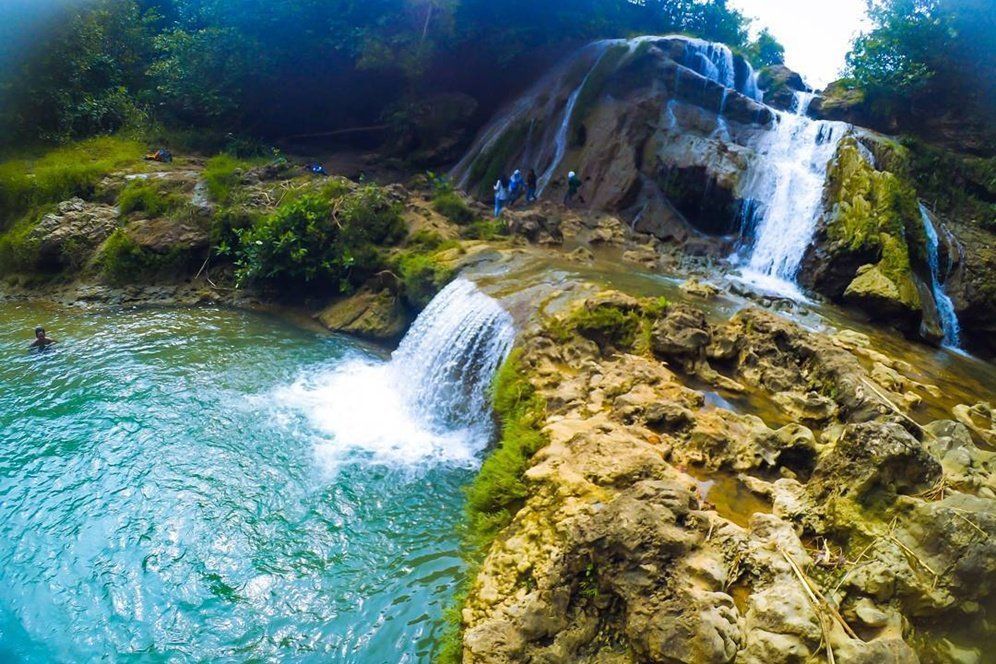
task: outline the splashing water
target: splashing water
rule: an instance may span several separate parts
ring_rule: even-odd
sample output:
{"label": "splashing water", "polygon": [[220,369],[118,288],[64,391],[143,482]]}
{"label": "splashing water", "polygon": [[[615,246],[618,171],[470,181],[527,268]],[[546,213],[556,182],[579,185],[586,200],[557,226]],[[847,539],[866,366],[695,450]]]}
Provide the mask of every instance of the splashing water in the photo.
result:
{"label": "splashing water", "polygon": [[376,364],[360,357],[324,375],[301,379],[276,394],[279,403],[304,411],[315,427],[330,437],[319,442],[317,449],[330,470],[336,470],[345,462],[361,458],[388,465],[413,467],[429,462],[471,467],[490,438],[492,424],[489,415],[488,389],[493,376],[514,341],[515,332],[511,317],[501,306],[466,279],[458,279],[441,291],[420,315],[389,362]]}
{"label": "splashing water", "polygon": [[828,164],[849,127],[846,123],[810,120],[806,115],[813,93],[797,93],[796,113],[778,113],[776,127],[762,135],[755,146],[758,156],[749,168],[743,195],[745,201],[742,224],[742,235],[750,250],[749,262],[741,274],[744,280],[792,297],[802,296],[794,282],[802,260],[813,238],[822,209],[822,197]]}
{"label": "splashing water", "polygon": [[939,318],[944,334],[943,345],[957,349],[960,343],[960,326],[953,302],[944,289],[943,282],[950,270],[950,259],[943,276],[940,274],[939,261],[939,238],[933,221],[924,205],[920,204],[920,211],[927,240],[928,264],[930,269],[932,290],[936,304]]}

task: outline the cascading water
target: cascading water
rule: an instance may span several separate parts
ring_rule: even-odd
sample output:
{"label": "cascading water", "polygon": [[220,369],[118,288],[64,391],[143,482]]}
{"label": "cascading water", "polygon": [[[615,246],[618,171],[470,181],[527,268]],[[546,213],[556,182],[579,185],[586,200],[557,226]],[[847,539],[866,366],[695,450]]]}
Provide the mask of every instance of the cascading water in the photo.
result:
{"label": "cascading water", "polygon": [[418,318],[388,363],[375,363],[362,357],[339,366],[327,374],[300,380],[278,393],[278,400],[299,410],[303,409],[317,428],[331,436],[318,444],[319,453],[333,470],[358,456],[383,464],[415,466],[433,461],[461,465],[472,465],[492,434],[488,400],[489,382],[512,346],[515,334],[512,318],[499,304],[466,279],[457,279],[440,292]]}
{"label": "cascading water", "polygon": [[[621,56],[614,66],[620,67],[646,43],[681,41],[685,46],[680,64],[701,75],[703,85],[711,81],[759,102],[763,96],[757,86],[757,75],[746,61],[734,57],[729,48],[723,45],[677,35],[666,35],[597,41],[582,47],[559,64],[513,103],[498,113],[484,129],[464,156],[450,172],[451,179],[466,190],[472,177],[480,177],[481,173],[474,174],[474,163],[492,153],[501,141],[521,128],[523,146],[512,150],[523,165],[534,165],[539,174],[538,189],[541,194],[554,178],[565,157],[578,101],[596,69],[613,48],[619,48]],[[717,110],[722,115],[724,105],[722,101]],[[487,182],[485,189],[489,189],[493,182]]]}
{"label": "cascading water", "polygon": [[953,302],[944,289],[943,282],[950,270],[950,259],[942,277],[939,262],[939,238],[933,221],[927,209],[920,203],[920,211],[927,240],[928,263],[931,275],[931,285],[939,318],[944,334],[943,344],[948,347],[957,348],[960,342],[960,328]]}
{"label": "cascading water", "polygon": [[799,295],[795,279],[806,250],[811,242],[822,210],[821,203],[828,164],[849,127],[846,123],[811,120],[806,116],[812,93],[799,93],[795,113],[778,113],[776,127],[760,136],[754,147],[758,155],[749,168],[743,195],[744,200],[742,230],[743,243],[749,248],[749,259],[742,275],[745,280],[774,291],[794,296]]}

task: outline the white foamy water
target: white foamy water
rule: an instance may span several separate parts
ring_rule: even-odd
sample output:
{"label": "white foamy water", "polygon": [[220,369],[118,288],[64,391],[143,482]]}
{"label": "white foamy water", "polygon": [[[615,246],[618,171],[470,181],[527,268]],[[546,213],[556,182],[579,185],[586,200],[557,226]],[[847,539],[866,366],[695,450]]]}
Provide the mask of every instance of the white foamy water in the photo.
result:
{"label": "white foamy water", "polygon": [[812,120],[805,115],[813,95],[808,93],[798,93],[797,113],[778,113],[776,127],[760,136],[754,147],[758,154],[749,169],[743,195],[745,202],[744,237],[749,240],[749,258],[742,275],[745,281],[764,284],[769,288],[790,297],[797,297],[800,293],[795,281],[802,260],[813,239],[822,210],[822,197],[828,166],[849,127],[846,123]]}
{"label": "white foamy water", "polygon": [[954,306],[944,287],[943,282],[950,270],[950,259],[942,276],[939,261],[939,238],[933,221],[928,211],[924,205],[920,204],[920,212],[927,240],[928,263],[931,274],[931,284],[939,319],[944,333],[943,344],[953,349],[957,349],[960,343],[960,326]]}
{"label": "white foamy water", "polygon": [[315,451],[330,471],[347,463],[358,462],[414,467],[434,463],[473,466],[493,433],[489,399],[490,382],[514,342],[515,331],[511,317],[500,305],[467,280],[457,279],[438,294],[416,321],[388,363],[359,357],[348,360],[328,372],[301,377],[294,384],[277,390],[273,398],[280,409],[303,414],[320,435]]}

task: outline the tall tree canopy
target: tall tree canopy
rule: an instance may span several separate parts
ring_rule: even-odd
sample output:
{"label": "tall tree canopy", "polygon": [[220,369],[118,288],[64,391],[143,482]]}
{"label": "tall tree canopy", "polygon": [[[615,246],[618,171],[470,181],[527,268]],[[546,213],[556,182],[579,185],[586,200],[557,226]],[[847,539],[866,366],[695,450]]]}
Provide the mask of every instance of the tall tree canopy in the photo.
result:
{"label": "tall tree canopy", "polygon": [[869,15],[874,25],[873,29],[856,40],[847,58],[848,74],[865,93],[869,107],[878,115],[895,115],[906,124],[915,120],[918,115],[952,111],[978,116],[992,125],[996,113],[996,0],[869,0]]}
{"label": "tall tree canopy", "polygon": [[574,0],[565,3],[528,0],[181,0],[92,0],[71,5],[47,21],[31,46],[8,54],[0,83],[0,136],[62,140],[109,130],[151,117],[162,122],[276,136],[292,130],[329,129],[377,118],[393,106],[435,92],[461,92],[477,99],[484,114],[526,85],[555,58],[589,40],[652,33],[683,32],[747,48],[747,20],[721,0]]}

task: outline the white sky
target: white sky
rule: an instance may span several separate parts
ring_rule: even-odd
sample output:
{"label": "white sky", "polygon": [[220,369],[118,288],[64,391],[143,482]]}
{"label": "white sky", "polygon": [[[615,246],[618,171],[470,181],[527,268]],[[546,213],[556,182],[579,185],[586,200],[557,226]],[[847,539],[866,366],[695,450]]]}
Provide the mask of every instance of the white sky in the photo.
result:
{"label": "white sky", "polygon": [[786,65],[802,74],[808,85],[820,88],[837,78],[854,36],[867,28],[866,0],[775,0],[729,0],[729,5],[756,19],[752,26],[752,35],[766,27],[785,48]]}

